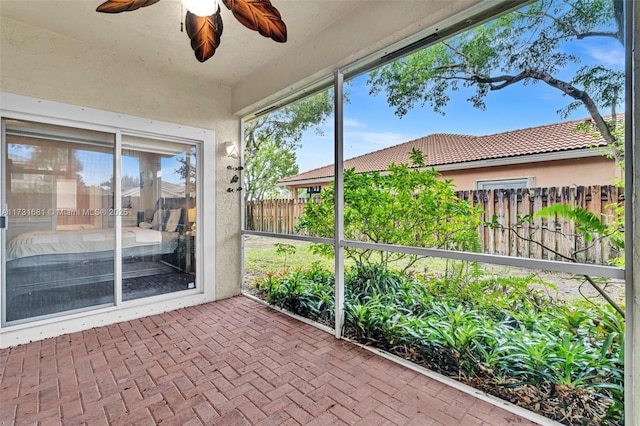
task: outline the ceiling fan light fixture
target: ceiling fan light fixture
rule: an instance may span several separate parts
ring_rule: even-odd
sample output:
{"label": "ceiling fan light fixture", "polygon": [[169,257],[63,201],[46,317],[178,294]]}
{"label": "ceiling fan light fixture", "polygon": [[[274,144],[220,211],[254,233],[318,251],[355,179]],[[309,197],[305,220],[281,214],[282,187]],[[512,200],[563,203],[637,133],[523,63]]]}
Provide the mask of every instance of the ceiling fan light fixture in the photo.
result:
{"label": "ceiling fan light fixture", "polygon": [[[193,50],[198,61],[204,62],[213,56],[220,43],[223,30],[223,24],[218,0],[182,0],[182,6],[188,10],[183,21]],[[261,35],[283,44],[287,39],[287,29],[278,9],[273,6],[270,0],[222,0],[223,4],[231,11],[233,15],[241,24],[250,29],[256,31]],[[161,0],[106,0],[97,7],[96,11],[103,13],[117,13],[133,11],[156,3]]]}
{"label": "ceiling fan light fixture", "polygon": [[218,9],[218,4],[217,0],[183,0],[184,7],[189,11],[194,14],[201,17],[207,17],[213,15]]}

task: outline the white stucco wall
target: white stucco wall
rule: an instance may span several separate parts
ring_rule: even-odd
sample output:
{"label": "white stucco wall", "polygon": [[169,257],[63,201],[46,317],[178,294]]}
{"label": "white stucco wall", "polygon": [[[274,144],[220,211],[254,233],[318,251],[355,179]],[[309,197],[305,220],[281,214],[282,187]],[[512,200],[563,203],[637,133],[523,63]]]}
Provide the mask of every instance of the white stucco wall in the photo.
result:
{"label": "white stucco wall", "polygon": [[[239,142],[239,119],[230,113],[231,91],[229,87],[205,85],[201,82],[173,74],[170,66],[164,69],[148,69],[143,62],[123,58],[106,51],[97,51],[85,43],[1,17],[0,25],[0,91],[30,97],[103,110],[211,130],[215,132],[215,146],[205,146],[201,179],[204,199],[212,200],[211,191],[216,194],[217,204],[202,204],[215,212],[215,227],[212,220],[203,239],[202,262],[215,265],[216,299],[224,298],[240,293],[240,193],[226,193],[229,162],[222,145],[224,141]],[[214,277],[204,276],[205,280],[213,285]]]}

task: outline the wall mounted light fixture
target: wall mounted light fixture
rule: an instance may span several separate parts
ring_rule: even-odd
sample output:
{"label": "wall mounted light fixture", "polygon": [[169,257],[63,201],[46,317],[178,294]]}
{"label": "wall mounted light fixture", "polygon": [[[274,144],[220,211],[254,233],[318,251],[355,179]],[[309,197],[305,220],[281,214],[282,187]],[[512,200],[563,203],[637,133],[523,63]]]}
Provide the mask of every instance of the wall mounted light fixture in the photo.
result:
{"label": "wall mounted light fixture", "polygon": [[236,147],[234,142],[228,141],[229,142],[225,142],[225,149],[228,157],[231,158],[239,158],[239,153]]}

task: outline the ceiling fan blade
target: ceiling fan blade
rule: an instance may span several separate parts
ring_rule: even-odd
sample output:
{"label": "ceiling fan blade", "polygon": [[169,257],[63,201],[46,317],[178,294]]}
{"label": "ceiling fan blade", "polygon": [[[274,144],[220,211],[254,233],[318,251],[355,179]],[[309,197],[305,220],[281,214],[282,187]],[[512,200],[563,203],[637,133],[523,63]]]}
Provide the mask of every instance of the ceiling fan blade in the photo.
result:
{"label": "ceiling fan blade", "polygon": [[220,43],[223,30],[223,25],[220,13],[220,7],[217,12],[211,16],[203,17],[198,16],[187,10],[185,21],[185,26],[187,34],[191,41],[191,46],[198,61],[203,62],[213,56]]}
{"label": "ceiling fan blade", "polygon": [[96,11],[106,13],[118,13],[128,11],[133,11],[143,7],[149,6],[158,2],[160,0],[108,0],[97,7]]}
{"label": "ceiling fan blade", "polygon": [[287,38],[287,32],[286,25],[282,20],[279,11],[271,4],[269,0],[222,0],[226,7],[231,10],[238,21],[248,28],[257,31],[265,37],[270,38],[278,42],[286,42]]}

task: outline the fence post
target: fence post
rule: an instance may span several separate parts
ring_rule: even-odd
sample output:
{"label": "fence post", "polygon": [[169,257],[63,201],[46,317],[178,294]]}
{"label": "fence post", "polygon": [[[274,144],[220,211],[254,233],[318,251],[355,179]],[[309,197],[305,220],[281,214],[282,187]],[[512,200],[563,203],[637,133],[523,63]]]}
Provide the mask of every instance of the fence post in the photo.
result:
{"label": "fence post", "polygon": [[[594,213],[597,217],[601,217],[599,207],[601,202],[600,199],[599,187],[593,186],[587,188],[589,192],[585,191],[585,209]],[[585,263],[589,263],[594,261],[597,257],[597,252],[600,251],[596,248],[597,246],[597,241],[585,241],[585,246],[588,248],[585,252]]]}
{"label": "fence post", "polygon": [[506,201],[507,203],[509,198],[505,197],[506,189],[495,189],[494,192],[495,201],[497,205],[496,213],[498,217],[498,222],[501,226],[497,230],[497,242],[496,253],[502,255],[508,254],[507,250],[509,241],[508,228],[509,227],[508,214],[505,214],[505,210],[509,207],[504,205]]}
{"label": "fence post", "polygon": [[[543,221],[541,217],[533,219],[534,226],[534,230],[532,234],[532,241],[542,242],[542,238],[543,232],[542,228],[543,226]],[[543,207],[543,188],[534,188],[534,196],[532,213],[535,213]],[[542,259],[543,253],[542,247],[538,244],[531,244],[531,257],[538,259]]]}
{"label": "fence post", "polygon": [[[544,243],[547,247],[554,251],[557,251],[558,243],[558,235],[556,232],[556,215],[552,215],[547,217],[547,227],[545,232],[546,236]],[[547,194],[547,206],[550,206],[556,203],[557,199],[557,187],[549,187]],[[551,260],[558,260],[554,252],[548,251],[547,258]]]}
{"label": "fence post", "polygon": [[[558,247],[558,251],[564,256],[571,257],[575,248],[575,235],[574,223],[566,218],[558,218],[560,222],[559,230],[561,234],[560,239],[557,245]],[[560,203],[574,207],[575,207],[575,188],[566,186],[561,188],[560,193]]]}

